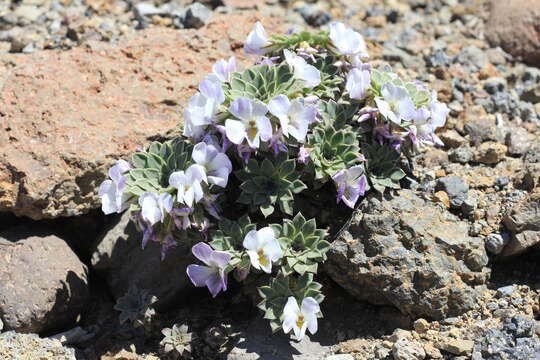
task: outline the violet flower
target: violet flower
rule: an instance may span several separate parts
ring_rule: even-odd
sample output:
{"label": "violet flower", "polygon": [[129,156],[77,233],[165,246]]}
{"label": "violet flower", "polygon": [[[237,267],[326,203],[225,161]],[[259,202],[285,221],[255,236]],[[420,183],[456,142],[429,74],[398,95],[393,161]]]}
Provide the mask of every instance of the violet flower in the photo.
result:
{"label": "violet flower", "polygon": [[367,183],[367,179],[364,173],[364,167],[361,165],[357,165],[345,170],[341,170],[332,176],[338,190],[337,203],[342,201],[349,207],[353,209],[360,196],[364,196]]}
{"label": "violet flower", "polygon": [[371,86],[371,75],[369,71],[356,68],[354,68],[347,74],[346,88],[351,98],[357,100],[362,100],[366,97],[367,93]]}
{"label": "violet flower", "polygon": [[287,137],[290,135],[296,139],[300,143],[304,142],[307,134],[309,125],[314,122],[317,114],[316,106],[312,105],[305,105],[301,99],[296,99],[291,102],[285,95],[278,95],[268,102],[268,108],[271,113],[279,119],[282,133]]}
{"label": "violet flower", "polygon": [[173,208],[170,214],[178,230],[184,230],[190,227],[191,226],[191,222],[189,217],[192,213],[194,209],[190,207],[187,207],[183,208]]}
{"label": "violet flower", "polygon": [[400,126],[402,120],[411,120],[414,114],[415,110],[414,104],[405,88],[401,86],[397,86],[390,82],[387,82],[382,86],[381,91],[382,98],[374,98],[380,113],[387,119]]}
{"label": "violet flower", "polygon": [[303,146],[301,147],[300,148],[298,153],[297,160],[301,163],[306,164],[310,159],[310,153],[312,150],[313,149],[308,149]]}
{"label": "violet flower", "polygon": [[203,198],[204,194],[201,184],[201,181],[208,182],[205,168],[197,164],[193,164],[185,171],[178,171],[171,174],[169,180],[170,185],[177,189],[178,188],[177,201],[182,202],[191,207],[195,201],[196,204]]}
{"label": "violet flower", "polygon": [[192,252],[194,256],[205,264],[207,266],[191,264],[187,268],[187,275],[196,287],[202,287],[207,286],[213,297],[216,297],[220,291],[225,291],[227,288],[227,275],[225,270],[228,265],[231,258],[230,254],[226,252],[213,250],[208,244],[200,242],[192,247]]}
{"label": "violet flower", "polygon": [[244,48],[244,52],[247,54],[257,54],[261,55],[271,51],[269,39],[263,26],[260,22],[256,22],[252,30],[248,35],[245,41]]}
{"label": "violet flower", "polygon": [[102,201],[102,210],[105,214],[120,213],[125,210],[128,206],[129,195],[124,193],[127,177],[123,174],[131,169],[131,165],[125,160],[118,160],[115,165],[110,168],[108,172],[109,178],[101,183],[98,194]]}
{"label": "violet flower", "polygon": [[194,146],[192,153],[192,158],[197,164],[202,166],[206,171],[206,175],[209,183],[222,187],[226,187],[229,175],[232,170],[232,164],[227,155],[219,151],[215,146],[200,142]]}
{"label": "violet flower", "polygon": [[223,59],[218,60],[212,67],[213,73],[221,82],[229,81],[230,74],[237,71],[236,57],[232,56],[234,57],[230,57],[228,61]]}
{"label": "violet flower", "polygon": [[259,148],[260,144],[260,140],[266,141],[270,139],[272,135],[272,129],[270,121],[265,115],[268,111],[267,107],[262,103],[250,100],[246,98],[238,98],[233,101],[229,108],[229,112],[238,119],[227,119],[225,122],[225,128],[228,139],[233,143],[239,145],[246,139],[250,147],[255,148]]}
{"label": "violet flower", "polygon": [[330,29],[329,36],[334,46],[337,50],[337,52],[348,57],[353,62],[357,62],[359,58],[365,58],[369,57],[364,39],[361,34],[347,27],[342,23],[338,22],[334,22],[329,25]]}
{"label": "violet flower", "polygon": [[163,193],[159,194],[154,192],[144,192],[139,198],[139,204],[141,208],[141,212],[142,218],[146,221],[152,226],[159,222],[163,222],[166,215],[172,210],[173,202],[174,201],[171,195],[167,193]]}
{"label": "violet flower", "polygon": [[160,253],[162,262],[165,258],[167,253],[172,248],[177,246],[177,242],[175,241],[173,236],[169,233],[164,239],[161,245]]}

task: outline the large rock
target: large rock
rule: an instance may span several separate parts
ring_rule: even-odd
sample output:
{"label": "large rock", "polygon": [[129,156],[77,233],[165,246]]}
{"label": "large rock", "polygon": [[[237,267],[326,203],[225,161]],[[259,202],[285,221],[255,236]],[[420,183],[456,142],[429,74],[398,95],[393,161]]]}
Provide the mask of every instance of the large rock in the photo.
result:
{"label": "large rock", "polygon": [[[254,13],[246,12],[216,16],[213,22],[199,31],[157,28],[140,31],[118,44],[90,42],[79,48],[63,52],[47,51],[26,55],[9,54],[0,56],[0,212],[7,211],[37,219],[79,215],[99,206],[96,189],[105,177],[107,168],[118,158],[126,156],[151,140],[170,136],[178,127],[182,106],[195,90],[199,81],[210,71],[213,64],[218,59],[241,53],[241,44],[256,20]],[[270,21],[263,21],[270,31],[277,30]]]}
{"label": "large rock", "polygon": [[42,338],[35,334],[22,334],[12,331],[0,334],[0,359],[13,360],[45,359],[50,360],[76,360],[75,349],[64,347],[58,339]]}
{"label": "large rock", "polygon": [[410,190],[400,190],[395,198],[379,201],[374,195],[365,200],[353,217],[350,227],[333,242],[325,268],[327,273],[339,284],[355,297],[378,305],[388,304],[393,305],[412,317],[425,317],[437,319],[460,314],[474,307],[477,294],[476,286],[487,283],[490,271],[486,266],[488,259],[482,240],[468,236],[468,225],[447,211],[419,197]]}
{"label": "large rock", "polygon": [[59,329],[73,325],[77,317],[83,309],[88,293],[87,269],[62,239],[52,235],[44,237],[34,236],[15,242],[0,238],[0,316],[5,328],[27,333]]}
{"label": "large rock", "polygon": [[151,294],[158,297],[157,308],[161,309],[166,308],[179,299],[181,294],[185,294],[185,289],[193,289],[193,286],[187,277],[186,272],[187,265],[197,262],[190,253],[190,246],[178,246],[168,251],[165,259],[161,261],[160,253],[161,249],[159,243],[149,242],[145,250],[141,249],[142,234],[131,220],[129,212],[125,212],[107,229],[99,239],[91,259],[92,266],[96,273],[106,281],[113,296],[118,298],[124,295],[131,284],[136,284],[139,288],[149,290]]}
{"label": "large rock", "polygon": [[540,191],[536,191],[519,203],[503,218],[503,222],[506,227],[511,233],[512,237],[509,243],[504,247],[500,256],[503,258],[520,254],[532,247],[540,244]]}
{"label": "large rock", "polygon": [[491,0],[491,13],[486,28],[486,36],[493,46],[500,46],[507,52],[522,59],[526,62],[536,66],[540,66],[540,0]]}

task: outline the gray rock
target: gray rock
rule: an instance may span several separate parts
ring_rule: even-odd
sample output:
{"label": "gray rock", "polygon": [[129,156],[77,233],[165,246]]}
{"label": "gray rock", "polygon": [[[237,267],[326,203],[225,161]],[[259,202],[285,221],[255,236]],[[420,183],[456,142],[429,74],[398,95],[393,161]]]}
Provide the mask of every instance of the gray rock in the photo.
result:
{"label": "gray rock", "polygon": [[426,65],[430,67],[446,67],[450,66],[452,60],[442,49],[438,49],[428,56],[425,57]]}
{"label": "gray rock", "polygon": [[162,13],[163,12],[152,3],[146,2],[142,2],[135,5],[134,9],[136,16],[140,17],[144,17],[149,16],[158,15]]}
{"label": "gray rock", "polygon": [[503,223],[510,232],[512,236],[511,240],[500,255],[503,257],[507,257],[519,254],[524,252],[528,249],[540,243],[540,192],[535,192],[514,206],[509,213],[504,216]]}
{"label": "gray rock", "polygon": [[354,358],[352,355],[348,354],[338,354],[334,355],[331,355],[326,357],[325,360],[354,360]]}
{"label": "gray rock", "polygon": [[473,215],[473,214],[477,207],[477,200],[473,198],[466,198],[461,205],[461,210],[463,214],[469,216]]}
{"label": "gray rock", "polygon": [[507,233],[503,233],[507,236],[503,236],[502,234],[498,233],[493,233],[488,235],[485,239],[485,246],[487,250],[488,251],[493,254],[497,255],[497,254],[501,253],[504,247],[510,240],[510,239]]}
{"label": "gray rock", "polygon": [[318,27],[327,24],[331,19],[331,15],[321,9],[317,5],[311,4],[306,4],[298,9],[298,11],[303,18],[306,23],[311,26]]}
{"label": "gray rock", "polygon": [[210,20],[212,15],[212,11],[207,7],[198,2],[196,2],[189,6],[187,10],[184,18],[183,23],[186,28],[195,28],[197,29],[202,27],[207,24]]}
{"label": "gray rock", "polygon": [[467,200],[469,187],[459,176],[444,176],[446,177],[439,178],[437,182],[435,187],[435,191],[445,191],[448,195],[450,200],[450,204],[452,208],[460,208],[465,200]]}
{"label": "gray rock", "polygon": [[507,83],[506,79],[499,77],[491,77],[486,80],[484,84],[484,88],[488,93],[493,94],[505,91],[507,87]]}
{"label": "gray rock", "polygon": [[0,334],[0,358],[7,360],[26,360],[33,359],[62,360],[76,360],[75,351],[74,349],[63,346],[59,340],[47,338],[41,338],[36,334],[26,334],[18,333],[11,331]]}
{"label": "gray rock", "polygon": [[472,45],[463,49],[457,57],[456,60],[460,63],[467,66],[471,66],[472,65],[479,69],[483,68],[485,66],[490,62],[485,52],[473,45]]}
{"label": "gray rock", "polygon": [[513,294],[516,289],[513,285],[509,285],[509,286],[502,287],[497,289],[496,295],[498,298],[509,297]]}
{"label": "gray rock", "polygon": [[395,360],[423,360],[426,356],[425,352],[423,348],[420,344],[415,341],[411,341],[405,338],[401,338],[395,342],[392,348],[392,355]]}
{"label": "gray rock", "polygon": [[470,340],[456,339],[447,339],[436,345],[439,349],[443,350],[455,355],[471,355],[474,345],[474,341]]}
{"label": "gray rock", "polygon": [[41,332],[46,330],[72,326],[84,307],[85,301],[88,296],[88,288],[87,269],[63,240],[54,235],[43,237],[34,236],[14,242],[0,238],[0,252],[4,261],[0,261],[0,315],[7,329],[25,333],[32,332]]}
{"label": "gray rock", "polygon": [[520,156],[526,153],[529,148],[528,131],[522,127],[518,127],[518,128],[510,130],[506,136],[506,144],[508,147],[508,153],[511,155],[516,155]]}
{"label": "gray rock", "polygon": [[134,223],[130,221],[130,212],[125,212],[115,220],[111,226],[105,230],[98,240],[91,261],[92,266],[96,273],[106,281],[112,294],[117,298],[123,296],[131,284],[135,284],[140,288],[149,290],[151,295],[155,295],[159,300],[156,304],[157,310],[166,308],[179,299],[180,295],[185,295],[193,286],[187,277],[185,271],[187,265],[197,262],[192,257],[188,246],[179,246],[169,250],[165,259],[161,262],[160,253],[160,244],[151,241],[143,251],[141,247],[142,233],[138,231]]}
{"label": "gray rock", "polygon": [[466,164],[472,161],[474,154],[473,150],[471,148],[465,147],[461,147],[459,148],[450,150],[448,155],[450,161],[463,164]]}
{"label": "gray rock", "polygon": [[485,284],[489,276],[489,269],[485,267],[488,261],[483,242],[479,239],[468,236],[468,225],[447,211],[421,198],[409,190],[400,190],[395,198],[379,201],[373,196],[368,197],[354,214],[349,228],[333,242],[324,268],[330,277],[355,297],[379,305],[392,305],[414,318],[419,317],[440,319],[457,315],[473,308],[477,294],[476,286]]}

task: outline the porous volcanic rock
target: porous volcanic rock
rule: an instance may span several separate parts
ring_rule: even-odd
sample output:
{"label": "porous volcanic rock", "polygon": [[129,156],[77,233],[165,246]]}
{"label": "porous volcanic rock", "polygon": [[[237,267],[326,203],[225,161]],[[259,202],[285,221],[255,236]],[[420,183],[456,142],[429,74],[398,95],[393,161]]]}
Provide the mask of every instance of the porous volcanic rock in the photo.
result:
{"label": "porous volcanic rock", "polygon": [[494,46],[500,46],[507,52],[522,59],[526,62],[536,66],[540,66],[540,0],[508,0],[504,1],[496,0],[491,0],[491,11],[485,34],[490,43]]}
{"label": "porous volcanic rock", "polygon": [[178,299],[184,290],[194,288],[187,276],[185,270],[190,263],[196,262],[192,255],[188,246],[178,246],[169,250],[166,255],[165,259],[161,261],[161,246],[155,242],[149,242],[145,249],[141,249],[142,234],[130,219],[130,212],[125,212],[105,230],[98,240],[91,261],[92,266],[97,275],[104,279],[114,297],[118,298],[124,295],[132,284],[141,289],[145,289],[158,298],[156,305],[158,309],[166,308]]}
{"label": "porous volcanic rock", "polygon": [[15,242],[0,238],[0,313],[5,329],[24,333],[39,332],[71,326],[83,309],[89,293],[88,288],[88,272],[86,267],[63,240],[53,235],[42,237],[34,236]]}
{"label": "porous volcanic rock", "polygon": [[486,266],[488,259],[482,239],[468,236],[468,225],[446,210],[423,199],[410,190],[399,190],[395,198],[380,200],[373,195],[366,199],[354,214],[349,228],[340,235],[332,244],[325,270],[333,279],[355,297],[379,305],[393,305],[413,318],[422,317],[437,319],[460,314],[474,307],[478,291],[488,281],[490,270]]}
{"label": "porous volcanic rock", "polygon": [[[0,56],[0,211],[7,211],[37,219],[79,215],[99,206],[97,190],[108,169],[117,158],[125,157],[140,147],[147,145],[150,140],[171,137],[176,130],[181,119],[181,107],[194,92],[199,81],[208,73],[216,60],[241,52],[241,44],[258,17],[254,12],[216,16],[213,21],[201,30],[176,31],[172,29],[157,28],[140,31],[115,44],[91,41],[81,47],[64,52],[46,51],[29,54],[8,54]],[[270,21],[263,21],[269,30],[275,32],[276,26]]]}
{"label": "porous volcanic rock", "polygon": [[540,191],[535,191],[509,211],[503,219],[503,223],[512,235],[510,242],[504,247],[500,256],[504,258],[522,253],[534,246],[540,244]]}

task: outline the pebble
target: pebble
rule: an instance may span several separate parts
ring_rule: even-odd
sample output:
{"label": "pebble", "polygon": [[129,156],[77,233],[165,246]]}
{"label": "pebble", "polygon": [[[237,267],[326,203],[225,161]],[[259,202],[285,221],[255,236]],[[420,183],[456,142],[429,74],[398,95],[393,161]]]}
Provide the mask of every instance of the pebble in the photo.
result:
{"label": "pebble", "polygon": [[313,4],[306,4],[298,9],[298,11],[308,25],[316,27],[322,26],[330,22],[331,18],[330,14],[322,10]]}
{"label": "pebble", "polygon": [[474,345],[474,341],[469,340],[455,339],[448,339],[438,344],[439,348],[455,355],[471,355]]}
{"label": "pebble", "polygon": [[450,206],[453,208],[460,208],[464,201],[468,198],[468,194],[469,186],[458,176],[452,175],[454,176],[446,176],[438,179],[435,188],[436,191],[442,191],[446,192],[450,200]]}
{"label": "pebble", "polygon": [[497,254],[501,253],[504,247],[510,240],[509,236],[505,232],[506,236],[504,236],[500,233],[493,233],[488,235],[485,239],[485,244],[486,250],[493,254],[497,255]]}
{"label": "pebble", "polygon": [[473,158],[474,154],[472,149],[467,147],[461,147],[459,148],[450,150],[448,154],[448,156],[449,160],[456,163],[465,164],[469,163]]}
{"label": "pebble", "polygon": [[419,318],[421,319],[416,320],[413,325],[414,329],[419,333],[423,333],[427,331],[429,328],[429,324],[425,319]]}
{"label": "pebble", "polygon": [[395,360],[423,360],[426,356],[424,349],[419,343],[415,341],[411,341],[405,338],[402,338],[395,342],[392,348],[392,354]]}
{"label": "pebble", "polygon": [[349,354],[335,354],[337,355],[332,355],[325,358],[325,360],[354,360],[353,356]]}
{"label": "pebble", "polygon": [[491,77],[486,80],[484,84],[484,89],[490,94],[494,94],[499,92],[503,92],[505,91],[507,87],[507,83],[506,79],[499,77]]}
{"label": "pebble", "polygon": [[212,11],[207,7],[197,2],[189,6],[187,10],[184,18],[183,23],[186,28],[194,28],[198,29],[207,24],[210,20],[212,15]]}
{"label": "pebble", "polygon": [[516,155],[520,156],[526,153],[529,148],[528,131],[521,127],[511,130],[507,135],[505,140],[508,147],[508,154],[512,155]]}
{"label": "pebble", "polygon": [[499,163],[504,157],[507,151],[507,146],[503,144],[496,142],[485,142],[480,145],[476,150],[474,156],[474,160],[480,163],[490,165]]}
{"label": "pebble", "polygon": [[497,298],[507,297],[509,296],[516,290],[514,286],[512,285],[507,286],[498,288],[496,294]]}

